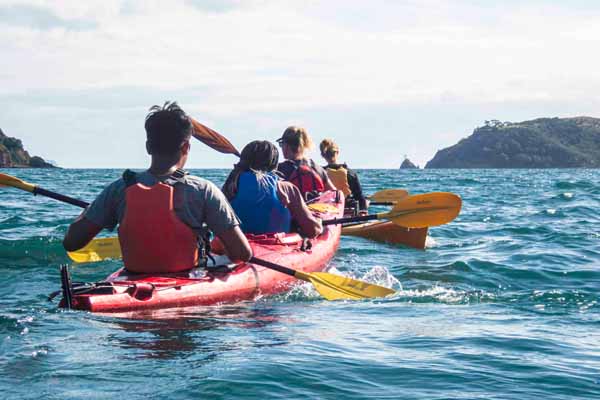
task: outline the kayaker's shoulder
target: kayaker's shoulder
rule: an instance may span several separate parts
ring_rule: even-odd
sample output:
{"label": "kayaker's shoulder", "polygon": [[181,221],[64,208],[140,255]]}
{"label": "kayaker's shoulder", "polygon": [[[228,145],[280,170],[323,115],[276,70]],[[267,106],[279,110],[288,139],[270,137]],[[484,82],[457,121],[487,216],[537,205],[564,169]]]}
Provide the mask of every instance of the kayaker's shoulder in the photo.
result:
{"label": "kayaker's shoulder", "polygon": [[186,174],[184,178],[185,183],[188,185],[196,187],[204,187],[209,186],[213,183],[212,182],[204,178],[195,175],[187,174]]}
{"label": "kayaker's shoulder", "polygon": [[121,177],[117,179],[104,186],[104,191],[107,192],[115,192],[122,191],[125,189],[126,185],[124,179]]}
{"label": "kayaker's shoulder", "polygon": [[221,192],[217,185],[210,181],[210,180],[193,175],[187,174],[184,179],[187,188],[195,191],[202,192],[212,193],[213,192]]}
{"label": "kayaker's shoulder", "polygon": [[295,168],[295,164],[293,161],[289,160],[285,160],[277,165],[277,170],[284,173],[292,170]]}
{"label": "kayaker's shoulder", "polygon": [[279,198],[285,206],[288,206],[291,202],[295,202],[300,201],[296,199],[302,199],[302,195],[298,187],[289,181],[279,180],[277,183],[277,194]]}

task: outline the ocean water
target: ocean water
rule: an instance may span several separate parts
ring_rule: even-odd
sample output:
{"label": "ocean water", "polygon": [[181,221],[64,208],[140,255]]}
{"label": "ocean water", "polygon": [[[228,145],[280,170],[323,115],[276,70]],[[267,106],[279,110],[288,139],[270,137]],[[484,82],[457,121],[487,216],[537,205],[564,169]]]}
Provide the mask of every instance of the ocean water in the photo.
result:
{"label": "ocean water", "polygon": [[[118,318],[57,309],[56,302],[48,302],[47,295],[60,287],[58,265],[69,262],[60,243],[68,225],[80,211],[75,207],[13,189],[0,188],[0,340],[0,397],[10,399],[202,398],[287,399],[542,399],[600,398],[600,170],[360,170],[359,175],[367,193],[386,188],[406,188],[412,193],[450,191],[463,196],[463,210],[455,222],[431,229],[428,248],[424,251],[371,242],[361,238],[344,237],[330,267],[339,273],[394,287],[399,292],[391,298],[349,302],[326,302],[306,283],[285,294],[232,305],[166,311],[152,318]],[[54,191],[89,200],[121,172],[116,170],[0,170]],[[74,281],[99,281],[120,266],[115,260],[71,267]],[[192,171],[221,185],[226,175],[226,170]]]}

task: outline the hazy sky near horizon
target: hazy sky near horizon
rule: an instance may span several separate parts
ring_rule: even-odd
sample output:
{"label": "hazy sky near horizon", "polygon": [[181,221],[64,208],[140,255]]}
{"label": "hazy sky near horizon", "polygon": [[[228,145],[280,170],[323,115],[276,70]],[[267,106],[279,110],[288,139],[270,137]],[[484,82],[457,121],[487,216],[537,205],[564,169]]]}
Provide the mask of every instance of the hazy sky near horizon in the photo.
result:
{"label": "hazy sky near horizon", "polygon": [[[439,150],[467,136],[485,120],[519,121],[541,117],[565,117],[583,115],[600,117],[600,3],[584,1],[507,0],[498,2],[470,0],[367,1],[341,0],[322,1],[184,0],[170,2],[113,0],[89,1],[0,1],[0,128],[8,135],[22,139],[27,150],[66,167],[145,167],[148,161],[144,148],[143,120],[150,106],[174,99],[193,117],[228,137],[240,149],[252,139],[276,139],[289,124],[305,126],[317,144],[324,136],[334,138],[342,148],[341,158],[356,168],[397,168],[405,155],[422,166]],[[229,167],[236,161],[233,156],[216,153],[199,142],[193,142],[189,168]],[[322,161],[315,150],[314,160]]]}

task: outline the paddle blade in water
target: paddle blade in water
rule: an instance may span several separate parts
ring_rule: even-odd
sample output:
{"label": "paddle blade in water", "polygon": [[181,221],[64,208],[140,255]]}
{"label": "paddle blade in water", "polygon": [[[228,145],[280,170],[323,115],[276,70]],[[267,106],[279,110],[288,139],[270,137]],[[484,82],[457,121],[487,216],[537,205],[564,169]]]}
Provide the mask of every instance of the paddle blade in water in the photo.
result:
{"label": "paddle blade in water", "polygon": [[408,191],[401,189],[386,189],[379,191],[368,197],[370,201],[375,202],[396,202],[408,196],[409,195]]}
{"label": "paddle blade in water", "polygon": [[436,192],[410,196],[397,203],[390,212],[378,214],[378,219],[388,219],[399,225],[410,228],[421,228],[431,226],[436,226],[444,224],[454,220],[460,211],[462,203],[460,196],[452,193],[442,192]]}
{"label": "paddle blade in water", "polygon": [[78,263],[98,262],[107,259],[119,259],[122,257],[120,245],[117,237],[112,237],[108,238],[102,238],[94,239],[83,248],[75,251],[67,253],[70,259]]}
{"label": "paddle blade in water", "polygon": [[193,132],[192,134],[194,137],[213,149],[222,153],[229,154],[236,154],[239,158],[240,154],[236,148],[224,137],[215,131],[209,128],[190,117],[193,127]]}
{"label": "paddle blade in water", "polygon": [[346,277],[325,272],[304,273],[297,270],[295,276],[300,279],[311,282],[319,293],[327,300],[354,300],[385,297],[394,293],[394,290],[381,286],[361,281]]}

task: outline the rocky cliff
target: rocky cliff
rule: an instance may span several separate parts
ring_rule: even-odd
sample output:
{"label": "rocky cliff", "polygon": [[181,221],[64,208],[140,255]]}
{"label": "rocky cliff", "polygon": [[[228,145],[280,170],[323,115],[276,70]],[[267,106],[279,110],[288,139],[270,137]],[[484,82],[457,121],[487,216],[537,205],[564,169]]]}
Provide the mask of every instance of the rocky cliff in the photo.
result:
{"label": "rocky cliff", "polygon": [[475,129],[472,135],[453,146],[438,151],[432,160],[427,163],[426,168],[574,168],[579,167],[600,168],[600,119],[588,117],[577,117],[575,118],[543,118],[516,123],[502,122],[496,120],[486,121],[485,126]]}
{"label": "rocky cliff", "polygon": [[400,169],[418,169],[419,167],[412,162],[407,158],[406,157],[400,166]]}
{"label": "rocky cliff", "polygon": [[53,164],[48,163],[40,157],[36,156],[31,157],[28,152],[24,150],[21,140],[11,137],[6,136],[0,128],[0,168],[13,167],[53,168]]}

